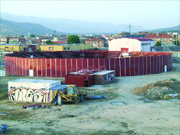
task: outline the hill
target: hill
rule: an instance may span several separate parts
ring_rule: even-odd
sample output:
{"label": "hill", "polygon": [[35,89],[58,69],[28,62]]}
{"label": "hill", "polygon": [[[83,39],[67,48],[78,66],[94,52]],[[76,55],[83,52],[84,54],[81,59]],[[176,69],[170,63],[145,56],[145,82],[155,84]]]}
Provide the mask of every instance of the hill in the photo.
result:
{"label": "hill", "polygon": [[176,32],[180,32],[180,25],[177,25],[177,26],[165,28],[163,28],[151,30],[148,32],[174,32],[172,31]]}
{"label": "hill", "polygon": [[29,33],[39,35],[52,34],[53,32],[53,30],[45,27],[39,24],[32,23],[22,22],[14,22],[2,19],[1,17],[0,20],[0,28],[1,34],[6,35],[24,35]]}
{"label": "hill", "polygon": [[[27,22],[40,24],[48,28],[63,32],[67,33],[76,34],[89,34],[87,33],[95,34],[114,33],[119,33],[124,31],[128,32],[129,30],[129,24],[125,24],[117,25],[109,23],[99,22],[94,22],[77,19],[78,20],[70,19],[58,18],[58,15],[57,18],[45,18],[39,17],[25,16],[15,15],[7,13],[2,13],[1,16],[4,19],[12,21],[13,20],[17,22]],[[132,30],[132,32],[142,31],[144,29],[137,27],[133,27]]]}

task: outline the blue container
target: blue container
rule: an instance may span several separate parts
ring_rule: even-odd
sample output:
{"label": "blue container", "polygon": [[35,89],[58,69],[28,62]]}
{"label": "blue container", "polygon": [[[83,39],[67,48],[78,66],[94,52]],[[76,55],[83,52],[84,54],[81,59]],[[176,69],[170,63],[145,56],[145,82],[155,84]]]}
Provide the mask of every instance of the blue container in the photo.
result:
{"label": "blue container", "polygon": [[0,127],[0,133],[6,133],[7,129],[7,125],[5,124],[1,124]]}

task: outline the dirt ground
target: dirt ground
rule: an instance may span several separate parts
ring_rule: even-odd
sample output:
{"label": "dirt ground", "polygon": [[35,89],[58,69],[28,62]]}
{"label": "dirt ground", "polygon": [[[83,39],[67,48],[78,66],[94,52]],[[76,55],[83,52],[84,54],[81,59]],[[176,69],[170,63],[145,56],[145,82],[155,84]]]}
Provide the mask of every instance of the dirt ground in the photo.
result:
{"label": "dirt ground", "polygon": [[[132,93],[132,90],[143,86],[150,83],[159,81],[171,78],[174,78],[180,81],[180,64],[173,64],[173,71],[165,73],[149,75],[138,76],[130,77],[118,77],[116,82],[114,83],[103,85],[96,85],[92,87],[88,88],[88,92],[92,90],[94,94],[104,94],[108,97],[105,99],[86,101],[77,105],[70,105],[54,106],[50,108],[33,110],[23,110],[22,104],[9,103],[5,95],[1,95],[3,93],[1,90],[0,99],[0,124],[8,124],[8,132],[5,134],[11,134],[15,135],[24,134],[36,134],[41,135],[62,134],[71,134],[76,135],[81,134],[85,135],[89,134],[96,135],[154,135],[180,135],[180,99],[163,100],[155,101],[145,99],[144,97],[138,96]],[[4,82],[4,88],[7,82]],[[118,105],[119,102],[124,104]],[[0,79],[3,81],[3,78]]]}

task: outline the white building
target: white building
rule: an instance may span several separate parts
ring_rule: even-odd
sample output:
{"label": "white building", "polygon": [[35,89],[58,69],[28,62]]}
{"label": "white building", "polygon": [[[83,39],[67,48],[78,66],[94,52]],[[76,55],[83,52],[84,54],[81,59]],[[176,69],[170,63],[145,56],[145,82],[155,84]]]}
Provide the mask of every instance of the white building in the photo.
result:
{"label": "white building", "polygon": [[154,41],[152,39],[136,38],[121,38],[119,39],[114,39],[110,41],[109,42],[109,51],[120,51],[125,52],[140,51],[151,52],[154,47]]}

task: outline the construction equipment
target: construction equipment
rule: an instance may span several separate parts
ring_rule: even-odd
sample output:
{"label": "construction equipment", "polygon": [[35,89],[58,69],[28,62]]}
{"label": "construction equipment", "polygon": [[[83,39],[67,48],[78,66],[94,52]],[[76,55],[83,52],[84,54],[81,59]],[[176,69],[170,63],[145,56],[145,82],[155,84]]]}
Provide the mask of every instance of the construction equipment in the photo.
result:
{"label": "construction equipment", "polygon": [[[84,97],[87,96],[87,92],[80,91],[76,85],[65,85],[66,87],[59,89],[57,88],[56,90],[52,90],[54,91],[50,104],[53,105],[61,102],[61,104],[64,103],[73,103],[78,104],[80,102],[84,101]],[[60,101],[57,101],[58,100]]]}

